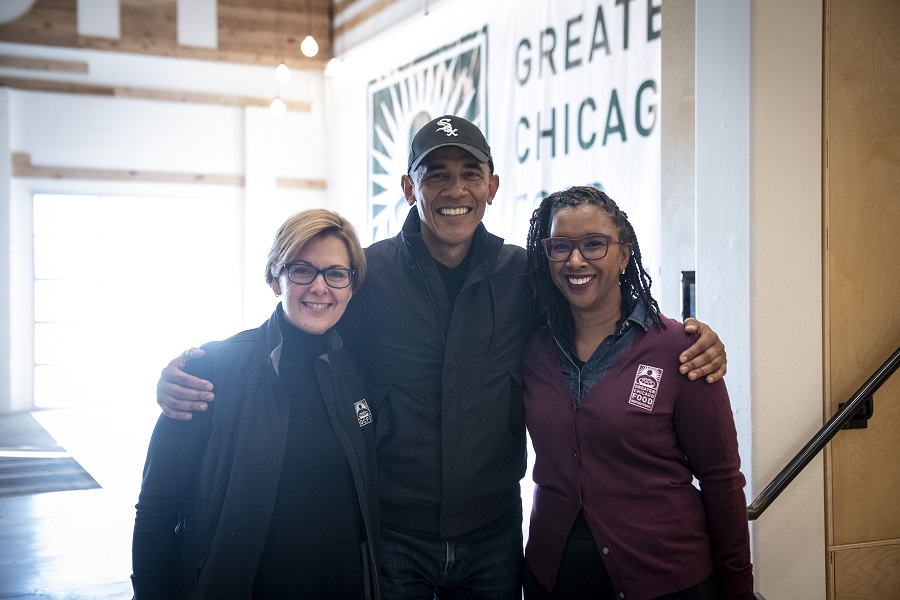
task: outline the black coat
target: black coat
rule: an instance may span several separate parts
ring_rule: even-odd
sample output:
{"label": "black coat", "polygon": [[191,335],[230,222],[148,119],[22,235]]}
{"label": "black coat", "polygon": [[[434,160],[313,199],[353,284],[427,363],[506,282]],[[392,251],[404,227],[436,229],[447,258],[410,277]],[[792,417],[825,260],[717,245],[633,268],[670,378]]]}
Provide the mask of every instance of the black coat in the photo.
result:
{"label": "black coat", "polygon": [[[137,511],[133,551],[134,573],[132,577],[137,600],[160,598],[249,598],[267,533],[281,473],[290,404],[284,396],[278,374],[282,338],[278,322],[281,307],[258,329],[245,331],[226,340],[205,345],[206,357],[189,363],[192,373],[213,382],[217,397],[206,413],[195,413],[191,421],[177,421],[161,416],[150,444]],[[329,351],[316,360],[316,375],[333,430],[347,457],[357,491],[367,535],[367,598],[378,598],[376,547],[378,538],[377,471],[374,442],[374,420],[358,402],[367,400],[367,389],[362,372],[336,333],[330,332]]]}
{"label": "black coat", "polygon": [[378,455],[383,524],[449,536],[462,535],[494,521],[521,506],[519,482],[526,470],[525,428],[519,364],[526,339],[537,323],[524,277],[524,249],[506,244],[480,225],[475,232],[465,282],[452,306],[441,276],[422,239],[417,209],[413,206],[400,234],[367,248],[368,272],[365,287],[355,296],[338,328],[347,345],[361,358],[369,381],[371,405],[377,416]]}

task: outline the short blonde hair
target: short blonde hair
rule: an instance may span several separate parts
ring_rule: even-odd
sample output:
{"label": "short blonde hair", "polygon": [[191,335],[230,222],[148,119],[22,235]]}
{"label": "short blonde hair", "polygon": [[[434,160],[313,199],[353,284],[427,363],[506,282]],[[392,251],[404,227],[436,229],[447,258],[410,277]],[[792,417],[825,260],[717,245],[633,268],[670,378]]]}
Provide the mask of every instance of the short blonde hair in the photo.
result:
{"label": "short blonde hair", "polygon": [[356,271],[352,284],[352,290],[356,293],[361,287],[365,278],[367,267],[366,259],[355,229],[349,221],[337,213],[326,209],[312,209],[300,212],[290,217],[279,227],[269,251],[266,269],[266,282],[270,284],[279,277],[284,264],[299,255],[308,242],[319,236],[332,235],[342,240],[347,248],[350,259],[350,268]]}

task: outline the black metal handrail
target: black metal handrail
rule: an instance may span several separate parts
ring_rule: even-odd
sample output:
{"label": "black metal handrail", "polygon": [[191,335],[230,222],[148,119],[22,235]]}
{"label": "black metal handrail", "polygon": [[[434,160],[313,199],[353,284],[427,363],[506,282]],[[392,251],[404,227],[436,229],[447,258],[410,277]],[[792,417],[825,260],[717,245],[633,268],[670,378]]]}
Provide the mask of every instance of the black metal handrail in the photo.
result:
{"label": "black metal handrail", "polygon": [[847,403],[843,405],[766,487],[748,507],[748,517],[751,521],[760,516],[802,470],[853,417],[864,403],[888,380],[900,364],[900,346],[856,392]]}

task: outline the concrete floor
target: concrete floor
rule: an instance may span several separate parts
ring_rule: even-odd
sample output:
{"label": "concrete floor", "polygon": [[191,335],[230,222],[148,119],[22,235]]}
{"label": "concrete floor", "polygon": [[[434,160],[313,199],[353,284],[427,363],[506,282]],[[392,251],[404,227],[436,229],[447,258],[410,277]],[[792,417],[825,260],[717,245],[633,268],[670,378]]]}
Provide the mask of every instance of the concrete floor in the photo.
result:
{"label": "concrete floor", "polygon": [[[0,599],[85,600],[131,600],[131,546],[134,512],[147,445],[159,412],[155,403],[150,401],[136,410],[106,407],[41,411],[30,414],[44,429],[21,425],[21,415],[0,416],[0,449],[15,445],[47,444],[66,451],[80,463],[100,485],[101,489],[59,492],[0,498]],[[523,481],[525,515],[530,512],[532,492],[530,471]]]}
{"label": "concrete floor", "polygon": [[[33,416],[53,439],[82,465],[101,485],[101,489],[55,492],[0,498],[0,599],[90,600],[126,600],[132,597],[130,581],[130,549],[134,510],[147,443],[158,412],[155,404],[135,411],[107,407],[35,412]],[[20,425],[21,415],[0,416],[0,448],[47,443],[46,436]],[[28,438],[34,434],[41,439],[34,444]]]}

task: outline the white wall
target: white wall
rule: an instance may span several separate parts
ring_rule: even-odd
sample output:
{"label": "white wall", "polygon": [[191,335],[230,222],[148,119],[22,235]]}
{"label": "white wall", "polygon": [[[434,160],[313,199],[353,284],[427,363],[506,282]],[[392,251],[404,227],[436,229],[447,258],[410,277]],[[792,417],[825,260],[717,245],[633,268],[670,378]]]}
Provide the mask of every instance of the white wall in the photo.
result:
{"label": "white wall", "polygon": [[697,314],[712,326],[727,343],[729,370],[727,381],[741,452],[741,462],[748,481],[748,489],[753,490],[753,475],[749,468],[752,453],[749,379],[750,375],[749,272],[750,257],[749,184],[750,152],[750,35],[749,2],[725,4],[711,0],[697,0],[696,26],[696,115],[696,250]]}
{"label": "white wall", "polygon": [[[789,3],[773,1],[723,4],[714,0],[696,1],[697,261],[698,313],[715,327],[729,347],[728,383],[738,425],[744,469],[749,481],[748,500],[752,500],[822,425],[821,138],[822,6],[817,0]],[[753,525],[753,549],[757,590],[769,600],[817,600],[825,597],[824,504],[822,459],[818,456]]]}
{"label": "white wall", "polygon": [[[819,0],[751,2],[751,51],[750,96],[751,152],[749,165],[751,242],[750,253],[751,394],[752,398],[754,491],[758,493],[823,424],[822,189],[822,4]],[[758,589],[770,600],[818,600],[826,597],[824,466],[819,454],[756,522],[754,539]]]}
{"label": "white wall", "polygon": [[[696,265],[695,252],[695,171],[695,7],[693,2],[666,3],[662,13],[663,27],[661,67],[661,207],[661,264],[663,273],[674,274],[694,270]],[[662,277],[656,295],[662,312],[677,319],[682,311],[681,281],[676,277]]]}
{"label": "white wall", "polygon": [[[285,99],[311,102],[311,112],[289,112],[279,119],[264,108],[10,90],[4,90],[0,104],[0,148],[6,149],[0,180],[4,192],[0,206],[0,230],[10,238],[2,247],[8,258],[0,269],[0,281],[10,290],[0,305],[1,332],[0,341],[1,374],[8,368],[9,377],[0,377],[0,413],[30,410],[33,396],[32,198],[35,193],[237,199],[245,229],[234,242],[242,247],[244,280],[243,327],[255,326],[267,317],[275,303],[262,277],[265,257],[275,230],[287,215],[304,208],[328,205],[330,192],[276,187],[275,178],[326,179],[326,149],[329,145],[323,109],[323,74],[296,71],[291,82],[280,91]],[[0,68],[0,75],[35,78],[49,77],[89,84],[265,98],[273,98],[276,90],[271,68],[0,43],[1,54],[88,62],[88,74],[39,72]],[[127,181],[7,177],[10,153],[28,153],[34,166],[244,176],[245,187],[198,184],[167,184]],[[194,290],[173,290],[173,293],[211,293],[209,283]],[[160,231],[160,243],[170,243]],[[171,348],[173,357],[184,348]]]}
{"label": "white wall", "polygon": [[[11,382],[11,349],[12,345],[11,330],[11,307],[10,278],[11,260],[10,237],[12,226],[10,196],[11,191],[10,160],[0,161],[0,382]],[[10,118],[9,113],[9,90],[0,88],[0,157],[9,155]],[[13,404],[12,385],[0,385],[0,414],[11,411]]]}

